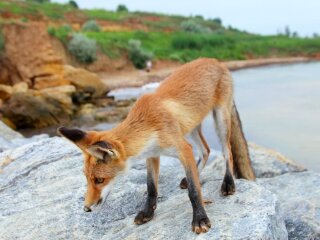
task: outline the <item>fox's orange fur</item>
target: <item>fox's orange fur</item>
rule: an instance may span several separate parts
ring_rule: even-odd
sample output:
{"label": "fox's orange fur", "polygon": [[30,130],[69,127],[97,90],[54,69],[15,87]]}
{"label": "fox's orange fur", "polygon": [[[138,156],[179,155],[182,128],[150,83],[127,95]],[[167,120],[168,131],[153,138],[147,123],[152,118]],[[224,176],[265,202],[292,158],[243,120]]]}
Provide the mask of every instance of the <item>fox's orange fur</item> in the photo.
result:
{"label": "fox's orange fur", "polygon": [[208,157],[209,148],[201,132],[201,123],[208,113],[213,112],[219,136],[223,146],[223,152],[227,162],[227,169],[221,190],[223,195],[233,194],[235,190],[233,175],[253,180],[255,178],[251,166],[246,142],[242,132],[241,125],[233,100],[233,84],[229,71],[225,66],[214,59],[202,58],[186,64],[181,67],[164,80],[154,93],[145,95],[138,99],[125,120],[114,128],[108,131],[94,132],[84,132],[74,129],[61,128],[60,133],[74,142],[85,152],[85,165],[84,172],[88,181],[88,188],[85,202],[86,210],[90,210],[91,206],[99,203],[100,199],[104,197],[102,193],[107,189],[116,176],[126,168],[128,159],[139,156],[147,158],[148,182],[148,199],[144,210],[137,215],[135,222],[141,224],[151,219],[156,206],[157,186],[159,167],[159,155],[169,155],[178,157],[185,169],[187,177],[183,185],[188,188],[194,213],[192,225],[195,232],[206,232],[211,225],[203,207],[198,170],[192,147],[185,139],[187,134],[191,134],[194,138],[203,154],[200,158],[203,167]]}

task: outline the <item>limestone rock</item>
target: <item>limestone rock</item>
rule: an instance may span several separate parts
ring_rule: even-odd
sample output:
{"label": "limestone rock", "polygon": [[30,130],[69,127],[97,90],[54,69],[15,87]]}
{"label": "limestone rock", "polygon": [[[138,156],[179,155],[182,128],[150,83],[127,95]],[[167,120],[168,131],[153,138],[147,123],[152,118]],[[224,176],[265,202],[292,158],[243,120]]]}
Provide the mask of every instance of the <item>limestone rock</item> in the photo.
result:
{"label": "limestone rock", "polygon": [[10,98],[12,94],[13,90],[11,86],[0,84],[0,99],[2,100],[6,100]]}
{"label": "limestone rock", "polygon": [[40,91],[34,90],[30,90],[26,92],[19,92],[12,94],[11,98],[4,104],[3,109],[4,116],[8,118],[19,128],[24,128],[28,127],[37,128],[45,127],[51,125],[64,123],[69,121],[73,115],[74,107],[72,100],[72,94],[75,90],[74,86],[62,86],[52,88],[44,89]]}
{"label": "limestone rock", "polygon": [[64,68],[64,77],[67,81],[71,82],[72,85],[76,86],[77,90],[82,92],[89,93],[90,93],[90,96],[95,97],[100,97],[105,95],[108,90],[106,86],[101,80],[97,74],[88,71],[84,69],[79,68],[75,68],[69,65],[65,65]]}
{"label": "limestone rock", "polygon": [[258,179],[258,183],[265,187],[267,189],[276,194],[279,200],[281,212],[284,217],[289,239],[295,240],[306,239],[320,239],[320,186],[320,174],[308,171],[307,172],[293,173],[289,173],[272,178]]}
{"label": "limestone rock", "polygon": [[[181,167],[167,165],[160,168],[159,190],[160,194],[156,214],[153,220],[145,225],[137,226],[133,224],[134,216],[142,206],[146,195],[146,167],[141,163],[136,164],[114,187],[106,202],[99,211],[90,213],[83,212],[83,197],[85,190],[86,180],[82,173],[83,162],[82,155],[76,147],[61,138],[54,137],[25,145],[14,150],[0,153],[0,162],[7,158],[12,162],[5,166],[0,177],[0,226],[2,239],[108,239],[287,239],[287,233],[282,216],[279,214],[278,201],[275,195],[256,183],[243,180],[237,180],[237,193],[229,197],[223,197],[218,194],[222,179],[215,179],[214,174],[208,175],[202,187],[204,198],[213,200],[214,204],[206,205],[207,213],[213,224],[212,229],[206,234],[197,235],[191,232],[192,209],[186,190],[179,189],[179,183],[184,174]],[[164,163],[170,159],[163,158]]]}

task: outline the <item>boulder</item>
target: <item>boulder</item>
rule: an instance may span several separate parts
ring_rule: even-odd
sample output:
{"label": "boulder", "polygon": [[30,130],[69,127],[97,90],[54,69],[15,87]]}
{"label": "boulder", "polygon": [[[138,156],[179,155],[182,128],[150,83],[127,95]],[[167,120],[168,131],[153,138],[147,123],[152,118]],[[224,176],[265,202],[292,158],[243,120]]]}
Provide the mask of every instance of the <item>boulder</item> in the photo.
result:
{"label": "boulder", "polygon": [[75,68],[69,65],[65,65],[64,68],[64,78],[77,88],[77,92],[78,91],[85,93],[89,93],[91,97],[98,97],[105,96],[108,90],[106,86],[101,80],[97,74],[88,71],[84,69],[79,68]]}
{"label": "boulder", "polygon": [[[146,196],[146,171],[143,161],[139,161],[114,187],[106,202],[99,211],[88,213],[83,211],[83,197],[86,186],[86,180],[82,173],[83,159],[81,152],[73,145],[65,140],[58,137],[54,137],[31,143],[9,151],[0,153],[0,163],[5,160],[12,162],[3,168],[0,177],[0,226],[2,239],[153,239],[287,239],[287,233],[282,215],[279,212],[279,203],[275,195],[258,184],[244,180],[236,180],[237,192],[234,196],[224,197],[220,196],[219,192],[222,176],[217,179],[213,172],[205,174],[206,181],[202,185],[204,198],[215,202],[205,206],[213,225],[209,232],[205,234],[197,235],[191,231],[192,210],[187,191],[179,189],[179,183],[184,174],[181,167],[176,166],[178,161],[174,159],[163,158],[159,182],[159,204],[154,219],[145,225],[137,226],[133,223],[134,216],[141,208]],[[174,161],[172,165],[167,163]],[[212,168],[211,164],[208,169]]]}
{"label": "boulder", "polygon": [[[17,147],[33,142],[38,141],[41,139],[47,138],[48,136],[47,134],[43,134],[34,136],[30,138],[26,138],[24,137],[19,133],[13,130],[1,121],[0,122],[0,153],[7,150],[16,148]],[[7,165],[7,161],[6,163],[1,163],[0,161],[0,166]],[[0,172],[1,172],[1,168],[0,167]]]}
{"label": "boulder", "polygon": [[4,103],[2,109],[4,116],[11,120],[18,128],[28,128],[26,127],[37,128],[46,127],[51,125],[69,122],[74,113],[74,106],[72,100],[72,94],[76,91],[74,86],[68,85],[40,90],[29,90],[26,92],[17,92],[12,94],[11,98]]}
{"label": "boulder", "polygon": [[[253,143],[249,143],[249,150],[253,168],[257,178],[266,177],[272,177],[284,174],[290,172],[299,172],[306,171],[306,168],[298,164],[279,153],[273,150],[262,147],[257,145]],[[219,175],[223,176],[225,169],[225,161],[222,156],[220,152],[215,152],[215,154],[211,154],[209,160],[212,160],[216,154],[212,167],[214,171],[219,173]]]}
{"label": "boulder", "polygon": [[6,100],[10,98],[12,94],[13,90],[11,86],[0,84],[0,99],[5,101]]}
{"label": "boulder", "polygon": [[270,191],[276,194],[279,201],[281,214],[284,216],[289,239],[295,240],[306,239],[320,239],[320,174],[309,171],[305,172],[295,173],[289,173],[272,178],[258,179],[257,182]]}

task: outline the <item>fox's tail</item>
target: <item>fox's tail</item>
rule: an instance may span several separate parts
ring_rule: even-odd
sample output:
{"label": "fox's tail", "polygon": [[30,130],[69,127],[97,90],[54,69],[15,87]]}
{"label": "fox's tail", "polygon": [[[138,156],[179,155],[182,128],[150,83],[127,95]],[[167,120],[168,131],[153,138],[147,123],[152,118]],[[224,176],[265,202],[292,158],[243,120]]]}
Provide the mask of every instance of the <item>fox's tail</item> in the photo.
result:
{"label": "fox's tail", "polygon": [[234,165],[233,163],[234,168],[233,171],[236,178],[242,178],[250,180],[255,180],[255,175],[252,167],[246,139],[245,138],[242,130],[242,126],[236,106],[234,101],[231,112],[231,135],[230,140],[231,148],[233,159]]}

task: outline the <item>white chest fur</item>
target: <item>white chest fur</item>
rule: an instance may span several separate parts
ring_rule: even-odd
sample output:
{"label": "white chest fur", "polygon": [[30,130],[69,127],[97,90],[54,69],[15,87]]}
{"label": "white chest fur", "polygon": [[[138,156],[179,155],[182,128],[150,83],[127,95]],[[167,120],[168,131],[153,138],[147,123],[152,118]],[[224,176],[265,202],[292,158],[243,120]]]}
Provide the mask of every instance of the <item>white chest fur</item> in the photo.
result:
{"label": "white chest fur", "polygon": [[[144,159],[152,157],[157,157],[161,155],[173,157],[178,157],[178,155],[175,148],[173,147],[165,148],[161,148],[159,145],[158,136],[154,135],[155,136],[152,136],[142,149],[138,155],[132,157],[132,158],[137,159]],[[130,157],[129,162],[131,159]]]}

